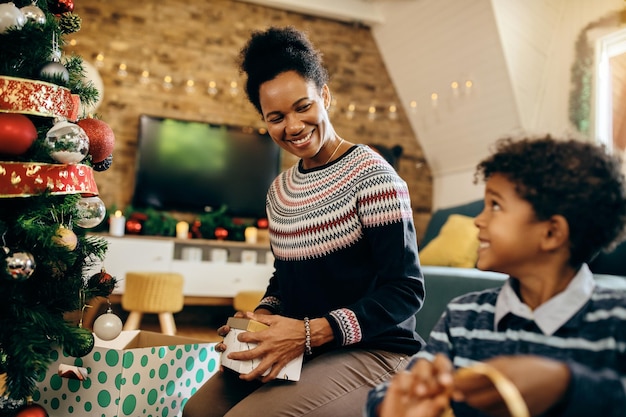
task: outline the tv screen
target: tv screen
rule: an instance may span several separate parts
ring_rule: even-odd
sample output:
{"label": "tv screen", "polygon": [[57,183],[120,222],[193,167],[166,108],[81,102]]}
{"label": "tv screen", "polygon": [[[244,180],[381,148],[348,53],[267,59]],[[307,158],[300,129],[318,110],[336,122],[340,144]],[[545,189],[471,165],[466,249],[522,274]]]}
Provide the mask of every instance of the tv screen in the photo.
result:
{"label": "tv screen", "polygon": [[280,150],[267,133],[263,134],[251,128],[246,128],[142,115],[140,116],[135,188],[132,203],[135,208],[152,208],[165,211],[203,212],[216,210],[225,205],[228,214],[234,217],[245,217],[260,218],[265,217],[265,198],[268,187],[280,170]]}

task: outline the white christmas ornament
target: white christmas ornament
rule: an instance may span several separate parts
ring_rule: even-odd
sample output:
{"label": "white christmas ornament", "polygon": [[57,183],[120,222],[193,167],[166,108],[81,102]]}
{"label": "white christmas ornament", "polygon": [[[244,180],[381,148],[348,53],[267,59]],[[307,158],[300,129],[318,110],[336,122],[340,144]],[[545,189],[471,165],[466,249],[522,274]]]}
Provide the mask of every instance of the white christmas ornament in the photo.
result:
{"label": "white christmas ornament", "polygon": [[0,4],[0,34],[5,32],[11,27],[15,27],[18,29],[22,28],[26,22],[26,18],[21,10],[15,6],[15,4],[11,2],[7,3]]}
{"label": "white christmas ornament", "polygon": [[104,91],[104,84],[100,74],[97,68],[93,65],[87,61],[83,61],[83,65],[84,73],[82,80],[86,83],[90,83],[98,92],[98,97],[96,101],[89,105],[85,105],[81,100],[79,110],[79,114],[84,116],[84,117],[94,113],[101,103],[103,99]]}
{"label": "white christmas ornament", "polygon": [[117,315],[113,314],[111,309],[109,308],[106,313],[98,317],[95,321],[93,325],[93,330],[96,336],[101,339],[105,341],[112,340],[119,336],[122,330],[123,325],[121,319]]}
{"label": "white christmas ornament", "polygon": [[89,152],[89,138],[82,128],[76,124],[66,121],[62,121],[57,123],[48,131],[44,142],[50,152],[50,156],[58,162],[68,164],[81,162]]}

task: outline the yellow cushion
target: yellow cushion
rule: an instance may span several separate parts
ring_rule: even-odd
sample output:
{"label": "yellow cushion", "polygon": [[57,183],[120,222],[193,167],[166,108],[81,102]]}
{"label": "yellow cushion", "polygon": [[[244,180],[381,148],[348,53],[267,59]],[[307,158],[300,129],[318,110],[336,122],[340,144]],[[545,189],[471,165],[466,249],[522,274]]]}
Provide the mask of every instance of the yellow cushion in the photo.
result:
{"label": "yellow cushion", "polygon": [[442,227],[438,235],[422,249],[419,254],[421,264],[425,265],[461,267],[470,268],[474,267],[477,260],[477,252],[479,244],[478,239],[478,229],[474,224],[474,220],[472,217],[456,214],[451,214]]}
{"label": "yellow cushion", "polygon": [[252,312],[258,305],[264,294],[264,291],[239,291],[235,296],[233,302],[233,306],[236,311],[240,311],[245,312],[249,311]]}

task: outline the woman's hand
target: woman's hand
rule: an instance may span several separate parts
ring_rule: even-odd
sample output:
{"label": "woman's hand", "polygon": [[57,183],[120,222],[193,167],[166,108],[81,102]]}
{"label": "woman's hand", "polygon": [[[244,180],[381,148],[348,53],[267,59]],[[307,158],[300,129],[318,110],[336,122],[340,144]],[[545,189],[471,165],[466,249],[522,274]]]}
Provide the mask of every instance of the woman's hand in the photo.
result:
{"label": "woman's hand", "polygon": [[433,362],[423,359],[418,360],[409,370],[401,372],[392,378],[386,395],[379,409],[378,417],[439,417],[449,406],[453,379],[452,375],[453,367],[449,359],[443,355],[437,355]]}
{"label": "woman's hand", "polygon": [[[230,331],[230,327],[227,325],[223,325],[217,329],[217,334],[221,337],[223,338],[227,336],[227,335]],[[227,345],[222,341],[222,342],[217,343],[215,347],[215,350],[220,353],[224,352],[227,348]],[[245,317],[245,313],[239,311],[234,314],[234,317]],[[220,365],[220,370],[222,370],[221,366]]]}
{"label": "woman's hand", "polygon": [[[253,343],[258,344],[254,349],[230,353],[228,357],[234,360],[245,360],[260,359],[259,365],[249,373],[240,375],[240,379],[249,380],[260,378],[262,382],[267,382],[277,377],[282,368],[299,355],[303,353],[305,338],[303,321],[276,315],[261,314],[248,312],[238,317],[246,317],[263,323],[269,326],[268,329],[256,332],[243,332],[238,336],[238,340],[245,343]],[[223,326],[217,331],[224,330],[229,331],[228,326]],[[268,375],[262,375],[269,370]]]}

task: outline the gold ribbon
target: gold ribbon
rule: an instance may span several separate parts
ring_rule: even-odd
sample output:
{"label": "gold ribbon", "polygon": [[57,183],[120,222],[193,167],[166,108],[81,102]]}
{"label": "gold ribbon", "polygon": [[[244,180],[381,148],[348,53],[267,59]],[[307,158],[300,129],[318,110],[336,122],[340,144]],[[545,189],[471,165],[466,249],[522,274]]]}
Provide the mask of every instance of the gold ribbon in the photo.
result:
{"label": "gold ribbon", "polygon": [[[526,404],[522,396],[517,388],[512,382],[496,369],[484,363],[478,363],[466,368],[462,368],[457,371],[457,375],[462,376],[476,374],[485,376],[491,381],[507,407],[512,417],[530,417],[530,413]],[[455,417],[451,407],[443,413],[441,417]]]}

